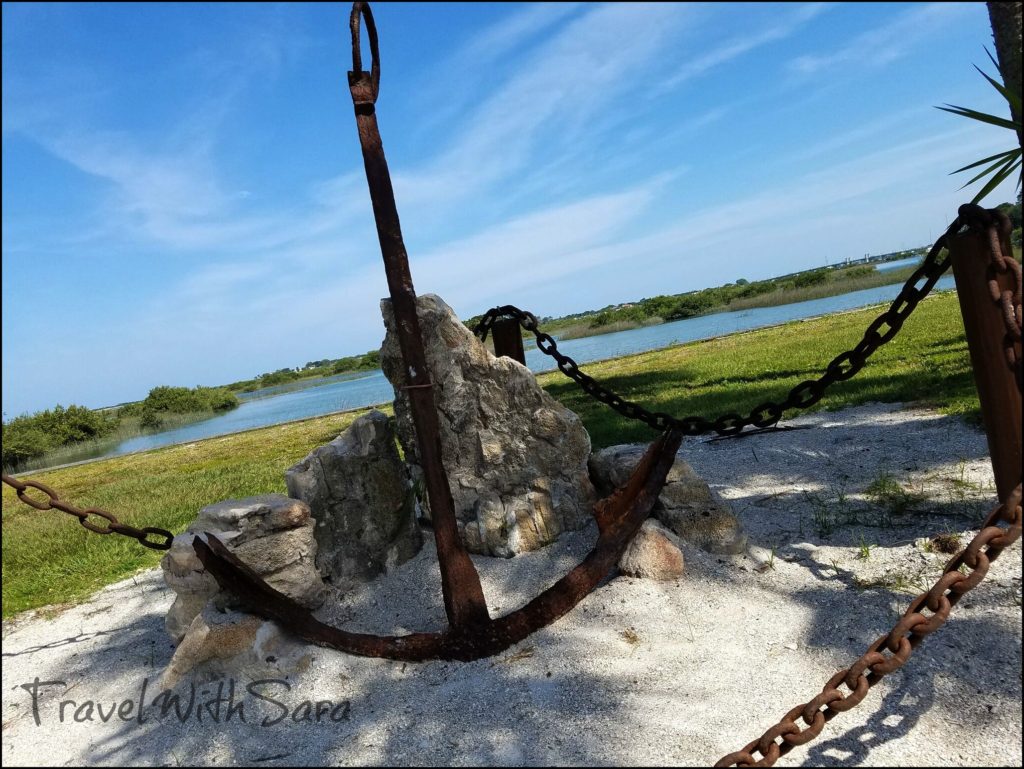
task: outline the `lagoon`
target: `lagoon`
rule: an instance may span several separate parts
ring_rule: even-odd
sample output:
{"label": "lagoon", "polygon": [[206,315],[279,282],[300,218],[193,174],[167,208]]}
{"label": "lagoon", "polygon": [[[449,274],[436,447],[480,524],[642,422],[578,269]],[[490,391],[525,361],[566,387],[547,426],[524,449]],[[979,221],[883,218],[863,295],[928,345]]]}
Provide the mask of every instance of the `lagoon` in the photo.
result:
{"label": "lagoon", "polygon": [[916,266],[924,261],[921,256],[912,257],[886,262],[876,263],[875,268],[877,271],[884,272],[912,266]]}
{"label": "lagoon", "polygon": [[[129,439],[103,456],[111,456],[193,441],[335,412],[391,402],[394,396],[390,384],[380,370],[361,375],[342,375],[284,392],[267,390],[244,394],[240,407],[225,414],[176,429]],[[559,350],[582,364],[763,327],[854,309],[893,300],[903,286],[894,284],[804,302],[732,312],[724,312],[629,330],[559,342]],[[532,346],[526,352],[527,366],[536,373],[553,369],[553,360]],[[945,275],[936,286],[936,290],[954,289],[953,276]]]}

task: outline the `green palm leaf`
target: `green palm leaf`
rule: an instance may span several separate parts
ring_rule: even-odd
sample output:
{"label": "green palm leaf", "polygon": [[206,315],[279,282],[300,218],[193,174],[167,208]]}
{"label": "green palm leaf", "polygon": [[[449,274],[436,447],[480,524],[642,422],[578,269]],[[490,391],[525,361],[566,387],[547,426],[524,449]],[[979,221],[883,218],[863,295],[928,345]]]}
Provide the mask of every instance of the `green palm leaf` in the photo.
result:
{"label": "green palm leaf", "polygon": [[1005,118],[953,105],[948,105],[944,107],[937,107],[938,109],[956,114],[979,121],[1016,131],[1019,124]]}
{"label": "green palm leaf", "polygon": [[957,173],[970,169],[991,161],[1009,156],[1015,153],[1019,154],[1020,150],[1016,149],[1017,150],[1010,150],[988,157],[965,166],[951,173],[951,175]]}
{"label": "green palm leaf", "polygon": [[[982,166],[987,166],[959,189],[964,188],[988,176],[989,178],[972,201],[975,205],[1022,166],[1022,152],[1020,146],[968,164],[951,173],[959,173]],[[936,108],[980,122],[1011,130],[1019,136],[1021,129],[1021,122],[963,107],[947,104]],[[1010,108],[1011,115],[1021,115],[1021,96],[990,76],[975,65],[975,69],[995,88],[1006,101]],[[998,72],[998,66],[991,53],[986,48],[986,52]],[[1017,174],[1017,186],[1021,186],[1021,177]]]}
{"label": "green palm leaf", "polygon": [[[972,201],[972,203],[977,204],[997,186],[1003,181],[1011,175],[1015,170],[1021,166],[1021,161],[1018,155],[1017,161],[1012,166],[1008,164],[1002,169],[994,174]],[[1018,178],[1018,187],[1021,181]]]}

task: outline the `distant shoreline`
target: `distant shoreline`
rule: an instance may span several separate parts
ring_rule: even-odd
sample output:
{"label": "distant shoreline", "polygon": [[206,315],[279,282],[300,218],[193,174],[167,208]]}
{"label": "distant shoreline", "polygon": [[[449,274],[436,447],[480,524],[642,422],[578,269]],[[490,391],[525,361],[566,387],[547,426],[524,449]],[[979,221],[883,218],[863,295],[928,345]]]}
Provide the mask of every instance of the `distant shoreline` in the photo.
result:
{"label": "distant shoreline", "polygon": [[[168,448],[241,435],[258,430],[297,424],[326,417],[365,411],[381,407],[391,408],[391,400],[328,412],[321,414],[238,430],[207,437],[181,441],[119,454],[109,454],[74,462],[11,473],[15,477],[80,466],[117,457],[128,457]],[[636,356],[694,345],[704,344],[729,337],[775,329],[789,325],[818,320],[827,317],[836,317],[888,306],[889,302],[880,302],[864,306],[810,316],[739,331],[733,331],[670,345],[652,350],[647,350],[588,361],[585,365],[589,367],[616,361],[625,361]],[[322,386],[318,384],[307,384],[279,394],[283,395],[295,391]],[[533,372],[538,376],[556,371],[557,365]],[[937,290],[932,296],[947,292]],[[607,333],[617,333],[621,329],[616,329]],[[376,372],[370,371],[366,376],[372,376]]]}

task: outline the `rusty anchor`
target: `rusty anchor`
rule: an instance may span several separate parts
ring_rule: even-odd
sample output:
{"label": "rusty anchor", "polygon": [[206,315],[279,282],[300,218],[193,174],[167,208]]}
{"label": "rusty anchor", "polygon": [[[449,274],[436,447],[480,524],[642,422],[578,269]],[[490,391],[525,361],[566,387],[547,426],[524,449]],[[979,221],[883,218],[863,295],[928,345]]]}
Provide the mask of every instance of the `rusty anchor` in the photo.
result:
{"label": "rusty anchor", "polygon": [[[497,619],[490,618],[478,573],[458,535],[453,501],[441,455],[440,433],[430,372],[426,363],[414,289],[390,177],[375,114],[380,78],[378,38],[369,4],[356,1],[350,16],[354,67],[348,76],[365,168],[397,329],[416,437],[431,512],[448,627],[444,632],[414,633],[402,636],[379,636],[349,632],[320,622],[307,610],[268,585],[211,534],[196,538],[193,546],[202,563],[223,589],[238,596],[256,613],[275,620],[306,641],[354,654],[408,661],[421,661],[435,658],[468,661],[497,654],[572,610],[613,569],[657,500],[682,439],[682,430],[668,428],[650,447],[625,486],[594,506],[599,535],[593,550],[564,577],[521,608]],[[362,69],[359,20],[364,19],[372,58],[369,72]]]}

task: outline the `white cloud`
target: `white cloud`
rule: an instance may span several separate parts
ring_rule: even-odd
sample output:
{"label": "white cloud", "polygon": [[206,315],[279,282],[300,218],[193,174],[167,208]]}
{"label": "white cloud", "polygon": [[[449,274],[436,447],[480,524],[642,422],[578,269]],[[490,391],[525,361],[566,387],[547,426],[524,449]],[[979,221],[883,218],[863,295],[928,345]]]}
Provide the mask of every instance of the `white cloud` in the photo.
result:
{"label": "white cloud", "polygon": [[822,54],[808,54],[794,58],[789,64],[790,70],[802,76],[817,75],[826,71],[847,66],[876,68],[884,66],[907,54],[922,41],[955,23],[969,13],[979,13],[979,3],[946,3],[942,2],[912,7],[894,20],[856,36],[851,42],[837,50]]}
{"label": "white cloud", "polygon": [[461,122],[466,126],[448,147],[423,167],[395,172],[395,187],[404,205],[452,205],[518,173],[537,157],[536,151],[542,142],[572,148],[573,139],[603,108],[622,101],[635,87],[636,78],[657,61],[689,14],[685,6],[636,4],[598,6],[566,24],[558,33],[529,53],[522,66]]}
{"label": "white cloud", "polygon": [[577,11],[583,4],[575,2],[561,3],[545,3],[530,5],[520,9],[487,28],[474,34],[471,40],[461,49],[443,63],[438,69],[455,70],[463,67],[482,69],[485,64],[505,56],[534,37]]}
{"label": "white cloud", "polygon": [[789,37],[810,21],[829,8],[826,3],[810,3],[801,6],[794,12],[790,13],[782,22],[768,26],[757,32],[733,39],[686,62],[659,85],[658,92],[668,90],[706,73],[712,69],[735,59],[761,46]]}

